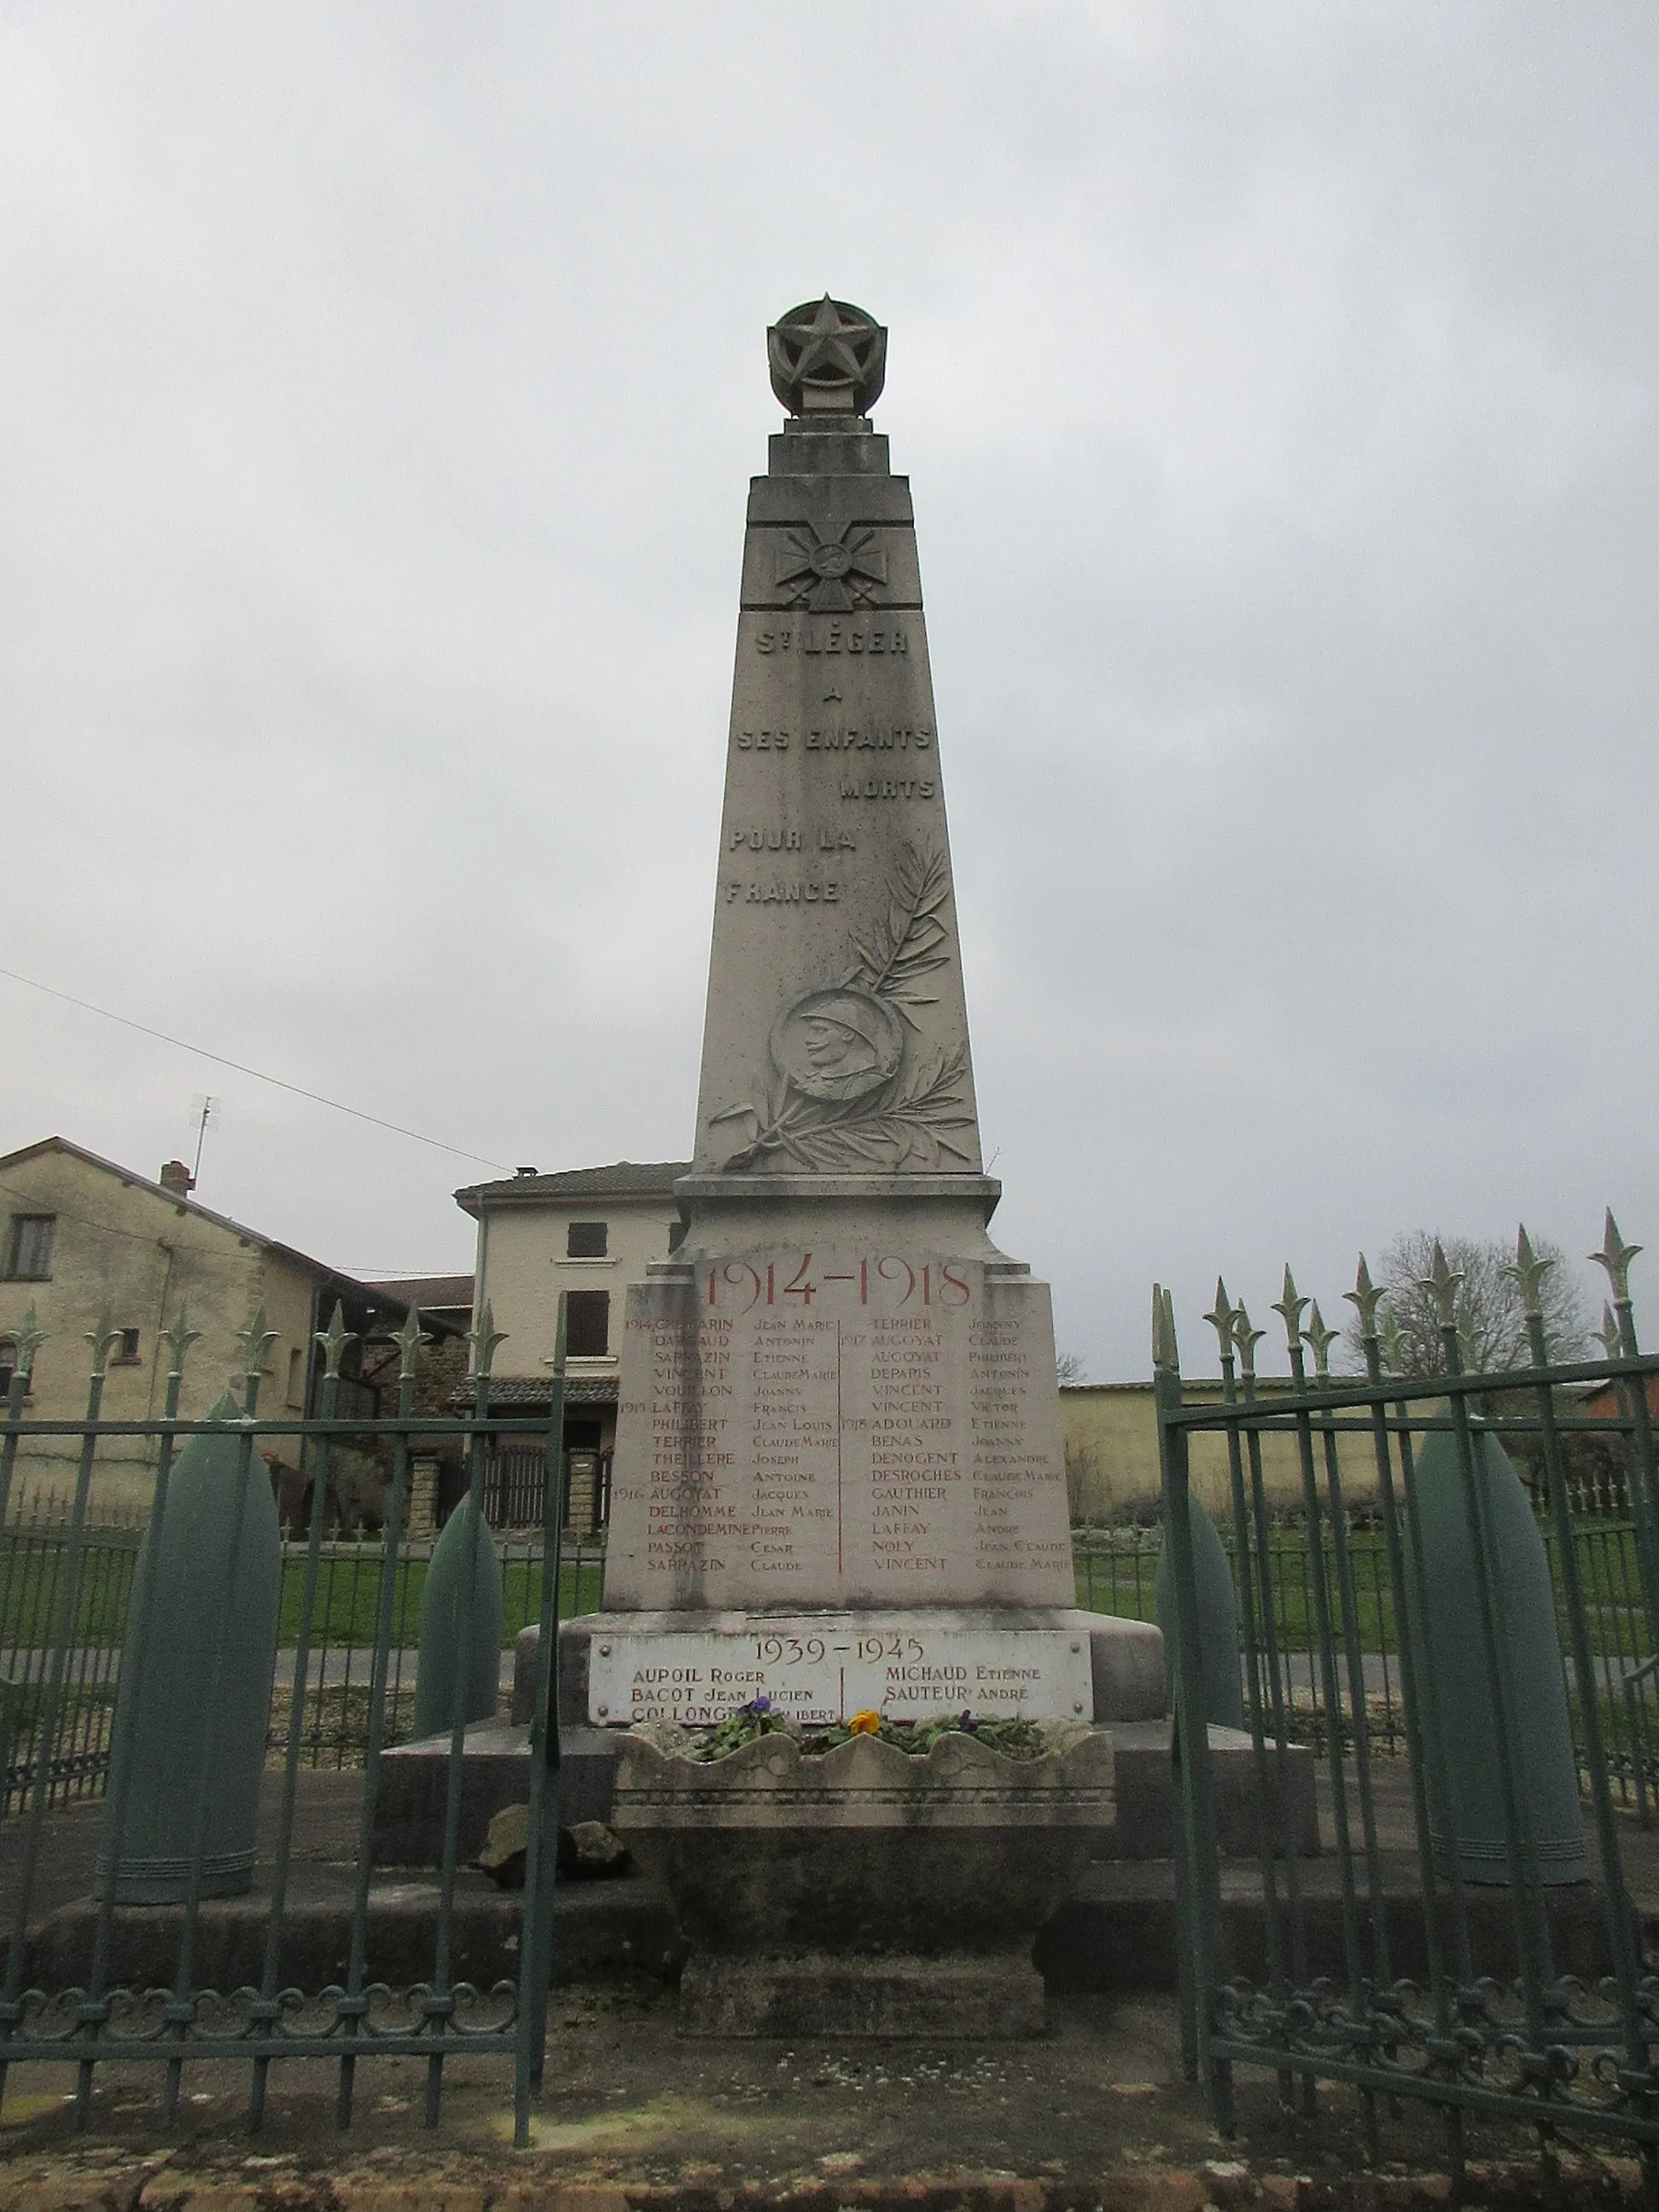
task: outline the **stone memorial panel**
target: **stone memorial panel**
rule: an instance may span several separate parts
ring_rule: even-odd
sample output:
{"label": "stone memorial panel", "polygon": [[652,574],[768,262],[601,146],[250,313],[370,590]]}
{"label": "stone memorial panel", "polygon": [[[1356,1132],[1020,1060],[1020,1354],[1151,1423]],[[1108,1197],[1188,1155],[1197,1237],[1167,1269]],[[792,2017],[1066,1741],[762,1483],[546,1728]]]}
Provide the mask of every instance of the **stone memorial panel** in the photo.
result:
{"label": "stone memorial panel", "polygon": [[758,1608],[823,1605],[1073,1604],[1074,1590],[1047,1288],[1020,1273],[933,1252],[819,1246],[698,1255],[685,1278],[630,1289],[623,1356],[606,1607]]}
{"label": "stone memorial panel", "polygon": [[589,1719],[599,1726],[651,1720],[709,1726],[762,1695],[787,1717],[805,1726],[827,1726],[867,1709],[899,1721],[968,1711],[976,1717],[1073,1718],[1091,1711],[1091,1659],[1086,1635],[1076,1630],[1002,1630],[939,1626],[913,1614],[838,1613],[832,1614],[717,1619],[706,1632],[607,1633],[589,1650]]}

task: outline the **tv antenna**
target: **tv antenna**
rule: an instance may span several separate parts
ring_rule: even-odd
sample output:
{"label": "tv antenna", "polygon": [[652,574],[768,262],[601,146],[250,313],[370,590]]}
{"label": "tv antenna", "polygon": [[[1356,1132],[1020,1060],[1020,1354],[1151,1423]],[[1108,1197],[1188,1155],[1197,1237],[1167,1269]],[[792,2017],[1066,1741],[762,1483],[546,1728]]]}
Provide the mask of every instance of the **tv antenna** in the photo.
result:
{"label": "tv antenna", "polygon": [[191,1187],[193,1190],[198,1179],[207,1127],[210,1118],[218,1115],[222,1108],[222,1097],[203,1093],[193,1095],[191,1104],[192,1116],[196,1124],[196,1145],[191,1172]]}

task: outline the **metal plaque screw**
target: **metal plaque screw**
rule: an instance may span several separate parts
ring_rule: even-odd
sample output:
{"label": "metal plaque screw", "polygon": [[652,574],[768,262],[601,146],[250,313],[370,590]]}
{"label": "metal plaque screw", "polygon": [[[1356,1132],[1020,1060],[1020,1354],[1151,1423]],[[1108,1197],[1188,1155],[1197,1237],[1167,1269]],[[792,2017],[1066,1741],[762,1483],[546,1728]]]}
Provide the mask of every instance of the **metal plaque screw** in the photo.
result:
{"label": "metal plaque screw", "polygon": [[609,1643],[604,1643],[599,1648],[600,1656],[608,1657],[611,1656],[612,1647]]}
{"label": "metal plaque screw", "polygon": [[602,1718],[608,1717],[608,1705],[601,1703],[597,1708],[598,1714]]}

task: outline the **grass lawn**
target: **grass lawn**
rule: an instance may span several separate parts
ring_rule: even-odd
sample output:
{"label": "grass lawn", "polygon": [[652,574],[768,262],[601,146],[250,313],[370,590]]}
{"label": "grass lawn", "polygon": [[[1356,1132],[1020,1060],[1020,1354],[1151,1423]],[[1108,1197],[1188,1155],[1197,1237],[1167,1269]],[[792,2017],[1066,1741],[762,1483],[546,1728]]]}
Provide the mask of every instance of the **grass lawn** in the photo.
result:
{"label": "grass lawn", "polygon": [[[380,1603],[380,1559],[377,1550],[325,1551],[320,1560],[312,1623],[312,1644],[334,1647],[373,1645]],[[503,1646],[510,1645],[521,1629],[540,1619],[541,1562],[514,1557],[505,1561],[503,1574]],[[424,1559],[400,1560],[392,1604],[392,1647],[409,1649],[418,1644],[421,1606],[428,1567]],[[599,1609],[603,1588],[603,1554],[588,1552],[562,1565],[559,1600],[561,1619]],[[285,1549],[278,1648],[291,1648],[297,1644],[301,1622],[307,1562],[302,1547]]]}
{"label": "grass lawn", "polygon": [[[1585,1520],[1578,1525],[1577,1548],[1591,1649],[1595,1656],[1630,1664],[1651,1651],[1637,1571],[1634,1532],[1630,1523]],[[1145,1620],[1156,1620],[1157,1544],[1115,1539],[1114,1531],[1079,1540],[1073,1552],[1078,1605],[1084,1609]],[[1315,1565],[1306,1530],[1291,1526],[1273,1530],[1269,1549],[1274,1619],[1281,1650],[1307,1651],[1318,1644]],[[1380,1528],[1351,1528],[1347,1541],[1360,1648],[1368,1653],[1396,1652],[1399,1645],[1386,1542]],[[1324,1579],[1331,1622],[1339,1643],[1342,1633],[1340,1589],[1328,1528],[1322,1537]],[[1564,1649],[1569,1648],[1564,1583],[1552,1538],[1545,1532],[1558,1601],[1558,1626]]]}

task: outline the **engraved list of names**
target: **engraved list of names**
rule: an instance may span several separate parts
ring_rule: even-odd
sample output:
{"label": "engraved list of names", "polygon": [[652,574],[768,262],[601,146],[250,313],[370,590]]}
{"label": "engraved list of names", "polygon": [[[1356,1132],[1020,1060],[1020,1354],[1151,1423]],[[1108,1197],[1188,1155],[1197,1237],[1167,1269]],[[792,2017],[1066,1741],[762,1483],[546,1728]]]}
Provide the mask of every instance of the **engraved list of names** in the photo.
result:
{"label": "engraved list of names", "polygon": [[605,1593],[607,1608],[906,1607],[994,1603],[1071,1606],[1074,1594],[1046,1285],[971,1261],[927,1253],[814,1249],[699,1258],[685,1274],[629,1289]]}

